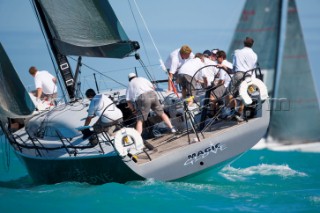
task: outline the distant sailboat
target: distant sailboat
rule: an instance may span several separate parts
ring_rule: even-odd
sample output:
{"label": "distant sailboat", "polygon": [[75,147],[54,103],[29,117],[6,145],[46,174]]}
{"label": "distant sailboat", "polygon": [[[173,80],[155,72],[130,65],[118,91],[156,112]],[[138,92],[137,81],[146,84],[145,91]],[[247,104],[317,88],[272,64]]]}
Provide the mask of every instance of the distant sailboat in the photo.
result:
{"label": "distant sailboat", "polygon": [[288,1],[285,39],[283,53],[279,58],[280,45],[281,15],[283,1],[279,0],[265,0],[261,1],[247,0],[236,29],[234,37],[229,50],[229,55],[236,49],[241,48],[243,39],[247,36],[251,36],[255,39],[254,50],[258,55],[259,64],[264,74],[264,80],[268,86],[270,96],[274,98],[268,135],[279,141],[294,143],[320,141],[320,110],[316,90],[309,63],[299,19],[298,12],[295,1],[291,0]]}

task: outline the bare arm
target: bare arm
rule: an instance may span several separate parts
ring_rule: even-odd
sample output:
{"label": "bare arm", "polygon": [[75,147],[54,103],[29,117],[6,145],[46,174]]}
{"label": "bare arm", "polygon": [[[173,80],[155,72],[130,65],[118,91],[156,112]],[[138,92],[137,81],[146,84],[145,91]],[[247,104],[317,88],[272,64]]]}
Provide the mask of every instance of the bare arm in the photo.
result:
{"label": "bare arm", "polygon": [[229,74],[232,74],[233,72],[234,71],[230,68],[224,65],[220,64],[217,65],[218,68],[222,68],[224,70]]}
{"label": "bare arm", "polygon": [[203,77],[203,82],[205,86],[206,88],[208,84],[208,81],[206,77]]}
{"label": "bare arm", "polygon": [[39,101],[42,94],[42,88],[37,88],[37,96],[36,96]]}
{"label": "bare arm", "polygon": [[172,91],[173,90],[172,85],[173,74],[169,72],[168,83],[168,91]]}
{"label": "bare arm", "polygon": [[93,117],[89,116],[88,116],[85,121],[85,122],[84,126],[88,126],[90,123]]}
{"label": "bare arm", "polygon": [[128,106],[133,112],[135,110],[133,105],[131,101],[127,101]]}
{"label": "bare arm", "polygon": [[220,85],[224,84],[225,81],[220,79],[218,82],[218,85]]}

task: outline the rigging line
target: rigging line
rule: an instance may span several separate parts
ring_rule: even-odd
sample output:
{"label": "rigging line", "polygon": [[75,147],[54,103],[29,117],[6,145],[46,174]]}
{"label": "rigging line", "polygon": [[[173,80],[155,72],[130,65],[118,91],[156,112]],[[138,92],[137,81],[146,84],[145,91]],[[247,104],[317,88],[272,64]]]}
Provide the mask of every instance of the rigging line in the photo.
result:
{"label": "rigging line", "polygon": [[150,60],[145,46],[141,33],[138,26],[136,18],[133,11],[132,6],[130,2],[130,0],[128,0],[128,1],[130,8],[133,18],[134,21],[138,32],[139,36],[145,52],[146,52],[146,56],[149,64],[150,64]]}
{"label": "rigging line", "polygon": [[135,0],[133,0],[133,1],[140,16],[140,18],[141,18],[145,28],[148,33],[149,36],[156,51],[158,55],[161,68],[167,73],[166,69],[164,64],[160,53],[150,32],[146,23],[143,17],[139,7],[138,6]]}
{"label": "rigging line", "polygon": [[37,11],[36,6],[33,0],[29,0],[29,1],[37,18],[40,28],[41,31],[45,41],[50,58],[54,68],[54,70],[56,74],[57,78],[59,82],[60,88],[63,94],[63,99],[64,97],[65,102],[67,102],[66,98],[65,89],[60,85],[62,85],[61,80],[59,77],[59,74],[57,70],[59,69],[55,64],[55,62],[54,62],[50,46],[49,45],[48,41],[45,35],[45,33],[40,20],[41,19]]}
{"label": "rigging line", "polygon": [[144,63],[140,58],[139,60],[138,60],[141,65],[143,69],[150,81],[154,80],[153,79],[150,73],[146,67]]}
{"label": "rigging line", "polygon": [[[152,80],[151,76],[148,70],[145,66],[142,60],[140,58],[139,61],[142,66],[143,67],[146,74],[150,80]],[[159,95],[157,96],[161,96],[164,100],[164,95],[159,91],[155,90],[155,92]],[[159,88],[158,83],[153,83],[155,84],[157,88]]]}
{"label": "rigging line", "polygon": [[[117,83],[122,86],[127,87],[126,85],[108,76],[97,70],[93,68],[88,65],[87,65],[84,63],[82,63],[82,65],[88,68],[89,69],[90,69],[95,72],[98,73],[103,76],[115,82],[116,83]],[[74,58],[70,57],[68,58],[72,58],[71,59],[76,61]]]}
{"label": "rigging line", "polygon": [[[115,73],[123,72],[127,72],[129,70],[133,70],[131,69],[137,68],[139,69],[143,67],[141,66],[136,66],[138,67],[134,66],[136,67],[131,67],[120,69],[108,70],[101,73],[110,73],[117,72]],[[146,67],[154,66],[158,66],[160,64],[154,64],[152,65]],[[88,76],[83,76],[86,77]],[[74,58],[73,60],[75,60]]]}
{"label": "rigging line", "polygon": [[[135,68],[139,68],[137,69],[144,68],[141,66],[137,66],[139,67],[131,67],[120,69],[109,70],[101,73],[109,73],[116,72],[118,73],[124,71],[128,72],[126,71],[131,70]],[[160,64],[154,64],[152,65],[147,66],[145,67],[157,66]],[[89,76],[87,75],[85,76],[83,77],[85,77]],[[73,60],[75,60],[74,58]]]}
{"label": "rigging line", "polygon": [[153,79],[150,73],[144,63],[140,58],[139,61],[143,69],[150,81],[154,80]]}
{"label": "rigging line", "polygon": [[[148,62],[149,66],[151,63],[148,55],[147,50],[143,41],[138,25],[134,14],[133,11],[130,1],[131,0],[128,0],[128,1],[132,15],[135,22],[136,27],[141,41],[145,52],[147,57]],[[144,65],[142,61],[141,60],[140,58],[139,61],[142,66],[142,67],[150,80],[154,80],[155,78],[156,77],[152,76],[151,75],[146,68],[145,63]]]}
{"label": "rigging line", "polygon": [[152,76],[147,67],[141,59],[140,57],[138,61],[140,62],[141,66],[148,77],[150,81],[155,81],[156,78]]}

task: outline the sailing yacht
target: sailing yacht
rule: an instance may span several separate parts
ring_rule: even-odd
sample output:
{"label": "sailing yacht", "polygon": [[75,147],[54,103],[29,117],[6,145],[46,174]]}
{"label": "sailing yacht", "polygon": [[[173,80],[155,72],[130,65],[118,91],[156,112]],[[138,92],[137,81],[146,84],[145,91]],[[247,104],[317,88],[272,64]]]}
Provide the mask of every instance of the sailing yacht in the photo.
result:
{"label": "sailing yacht", "polygon": [[[319,101],[317,98],[315,82],[312,75],[299,18],[298,10],[295,0],[262,0],[258,1],[252,0],[247,0],[245,4],[231,43],[229,50],[229,58],[234,50],[242,47],[242,40],[247,36],[253,37],[255,41],[253,48],[258,56],[258,61],[264,75],[263,79],[268,87],[269,96],[272,97],[271,120],[267,136],[270,141],[277,141],[283,144],[297,144],[320,141],[320,112]],[[281,22],[284,17],[286,21],[285,26],[281,26]],[[280,38],[284,35],[284,43]],[[287,7],[284,3],[287,2]],[[282,12],[286,9],[285,13]]]}
{"label": "sailing yacht", "polygon": [[[105,131],[95,132],[88,138],[84,137],[79,129],[92,128],[83,126],[88,110],[89,100],[79,96],[79,89],[78,78],[83,57],[122,58],[133,56],[142,64],[141,59],[137,53],[139,49],[139,43],[129,39],[117,18],[109,2],[104,0],[31,0],[38,19],[59,74],[60,83],[65,95],[65,102],[39,110],[23,86],[2,45],[0,45],[0,74],[1,88],[0,126],[14,152],[23,163],[32,179],[35,183],[50,184],[66,181],[87,182],[91,184],[100,184],[110,182],[124,183],[129,181],[151,179],[163,181],[183,180],[196,175],[209,169],[219,167],[235,159],[255,145],[266,133],[270,121],[269,102],[267,96],[258,89],[249,94],[246,87],[243,87],[244,94],[250,103],[251,114],[244,123],[226,119],[222,120],[208,113],[210,108],[208,102],[213,86],[199,94],[206,94],[198,98],[200,102],[197,106],[189,107],[187,101],[176,97],[175,94],[164,97],[163,101],[165,112],[169,114],[171,121],[178,130],[178,133],[172,133],[163,128],[164,124],[158,121],[155,115],[150,111],[146,124],[145,131],[147,136],[141,135],[133,128],[135,121],[134,114],[127,108],[125,95],[119,91],[100,91],[101,94],[109,96],[122,111],[124,115],[123,121],[115,124],[118,130],[111,134]],[[74,73],[68,59],[70,55],[79,57]],[[18,129],[12,129],[11,120],[23,121]],[[251,84],[254,80],[248,77],[245,85]],[[93,137],[98,144],[88,143]],[[261,89],[267,90],[262,82]],[[92,123],[100,119],[96,117]]]}

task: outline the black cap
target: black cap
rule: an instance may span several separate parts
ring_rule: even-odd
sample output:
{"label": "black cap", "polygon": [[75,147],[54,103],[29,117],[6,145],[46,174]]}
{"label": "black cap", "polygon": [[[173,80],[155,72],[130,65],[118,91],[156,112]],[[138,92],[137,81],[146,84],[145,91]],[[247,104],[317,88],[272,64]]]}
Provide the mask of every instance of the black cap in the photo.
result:
{"label": "black cap", "polygon": [[212,52],[209,50],[205,50],[203,53],[203,55],[207,56],[207,57],[212,55]]}

